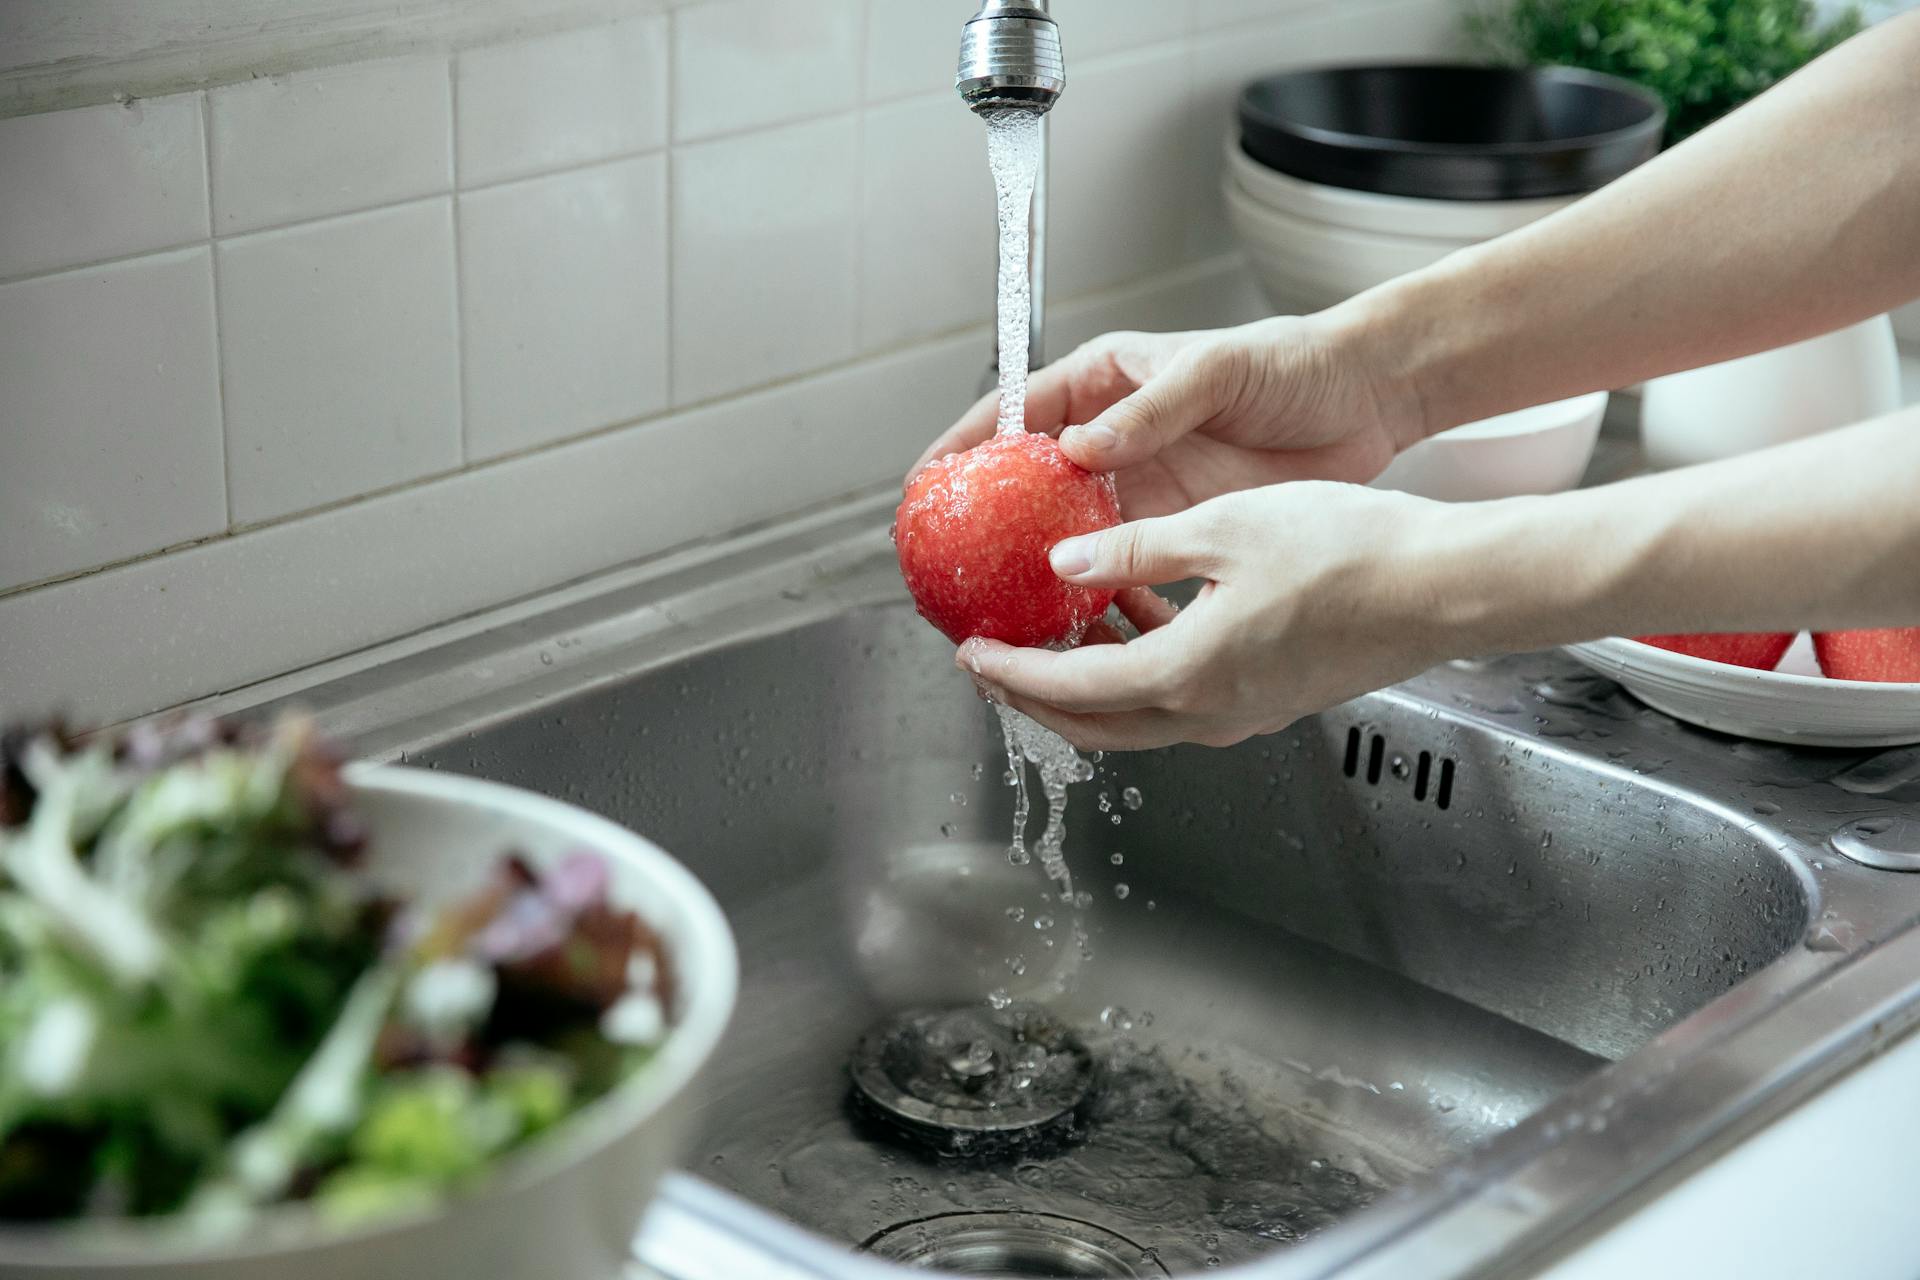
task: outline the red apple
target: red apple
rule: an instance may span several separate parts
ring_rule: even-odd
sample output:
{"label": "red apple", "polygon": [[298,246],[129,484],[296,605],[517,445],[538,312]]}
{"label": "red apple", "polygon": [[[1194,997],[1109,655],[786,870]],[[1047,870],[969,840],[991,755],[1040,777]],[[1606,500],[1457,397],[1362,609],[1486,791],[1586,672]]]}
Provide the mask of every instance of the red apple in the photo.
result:
{"label": "red apple", "polygon": [[1086,471],[1066,457],[1053,438],[1020,431],[1000,435],[968,451],[932,462],[910,481],[892,529],[902,572],[920,614],[956,643],[977,635],[1024,647],[1077,643],[1089,625],[1106,611],[1115,593],[1066,583],[1054,574],[1047,557],[1052,546],[1066,538],[1119,524],[1118,504],[1111,478]]}
{"label": "red apple", "polygon": [[1792,633],[1695,633],[1637,637],[1641,643],[1721,663],[1772,671],[1790,646],[1794,637]]}
{"label": "red apple", "polygon": [[1823,673],[1834,679],[1877,682],[1920,682],[1920,628],[1860,630],[1816,633],[1813,638],[1816,656]]}

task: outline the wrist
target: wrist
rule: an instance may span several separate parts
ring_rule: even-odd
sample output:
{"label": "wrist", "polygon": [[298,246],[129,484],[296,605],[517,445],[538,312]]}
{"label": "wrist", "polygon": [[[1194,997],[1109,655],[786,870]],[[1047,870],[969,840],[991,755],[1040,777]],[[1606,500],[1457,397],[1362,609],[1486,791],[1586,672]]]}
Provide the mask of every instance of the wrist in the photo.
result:
{"label": "wrist", "polygon": [[1360,390],[1400,451],[1435,433],[1471,419],[1456,415],[1449,389],[1458,381],[1455,326],[1460,322],[1460,307],[1447,305],[1448,286],[1435,277],[1438,267],[1404,276],[1364,292],[1322,313],[1333,368],[1344,376],[1357,379]]}
{"label": "wrist", "polygon": [[1459,504],[1432,503],[1422,510],[1411,532],[1417,542],[1413,561],[1430,585],[1425,605],[1438,643],[1450,658],[1546,648],[1606,634],[1613,590],[1636,556],[1635,540],[1610,527],[1608,509],[1582,492]]}

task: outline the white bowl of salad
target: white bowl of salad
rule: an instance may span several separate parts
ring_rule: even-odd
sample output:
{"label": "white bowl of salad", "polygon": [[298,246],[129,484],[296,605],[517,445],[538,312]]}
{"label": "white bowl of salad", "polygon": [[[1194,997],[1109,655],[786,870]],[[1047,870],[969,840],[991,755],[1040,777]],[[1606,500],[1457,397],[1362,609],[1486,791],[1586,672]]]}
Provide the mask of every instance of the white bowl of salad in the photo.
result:
{"label": "white bowl of salad", "polygon": [[717,905],[686,869],[636,834],[572,806],[505,786],[418,769],[338,762],[301,722],[249,729],[192,719],[83,744],[50,727],[10,732],[0,744],[0,1276],[70,1280],[414,1280],[447,1274],[469,1280],[614,1280],[627,1266],[634,1229],[658,1178],[688,1150],[701,1069],[724,1031],[738,987],[735,945]]}

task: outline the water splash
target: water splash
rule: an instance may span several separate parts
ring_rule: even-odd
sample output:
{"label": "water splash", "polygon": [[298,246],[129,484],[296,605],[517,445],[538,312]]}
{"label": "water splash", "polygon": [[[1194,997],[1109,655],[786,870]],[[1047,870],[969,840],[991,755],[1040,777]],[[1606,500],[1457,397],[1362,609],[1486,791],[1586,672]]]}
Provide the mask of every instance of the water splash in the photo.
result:
{"label": "water splash", "polygon": [[1031,308],[1030,251],[1031,211],[1040,158],[1041,116],[1029,110],[986,113],[989,161],[996,189],[999,230],[998,291],[998,332],[1000,397],[997,429],[1001,433],[1024,431],[1028,374]]}
{"label": "water splash", "polygon": [[1031,860],[1025,835],[1032,804],[1024,765],[1031,762],[1038,770],[1047,807],[1046,826],[1031,852],[1037,854],[1046,875],[1058,886],[1061,899],[1072,902],[1076,897],[1065,857],[1067,786],[1094,778],[1094,768],[1067,741],[1025,715],[1002,704],[994,704],[1002,725],[1010,773],[1018,790],[1009,859],[1019,866]]}

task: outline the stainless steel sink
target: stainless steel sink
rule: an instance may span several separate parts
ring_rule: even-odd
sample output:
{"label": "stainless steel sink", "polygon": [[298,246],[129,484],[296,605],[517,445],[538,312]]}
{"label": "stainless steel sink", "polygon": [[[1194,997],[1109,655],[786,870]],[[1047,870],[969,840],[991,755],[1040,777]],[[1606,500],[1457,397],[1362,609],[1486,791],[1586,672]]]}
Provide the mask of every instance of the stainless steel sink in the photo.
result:
{"label": "stainless steel sink", "polygon": [[[1920,793],[1920,759],[1757,747],[1674,725],[1556,654],[1454,664],[1234,750],[1179,749],[1107,758],[1071,797],[1068,861],[1086,907],[1059,902],[1038,867],[1006,859],[1012,801],[997,722],[950,665],[950,648],[903,604],[884,538],[885,496],[587,585],[227,702],[300,701],[370,754],[493,777],[570,799],[636,827],[689,862],[727,908],[744,950],[743,1004],[713,1080],[701,1154],[658,1207],[642,1250],[660,1271],[687,1276],[898,1274],[875,1255],[1012,1275],[1184,1274],[1242,1262],[1277,1277],[1519,1274],[1782,1111],[1909,1028],[1920,996],[1920,879],[1855,864],[1826,843],[1845,824],[1889,842]],[[847,1056],[866,1028],[905,1005],[976,1003],[995,990],[1041,999],[1085,1036],[1104,1073],[1073,1140],[986,1160],[938,1158],[902,1143],[848,1104]]]}

